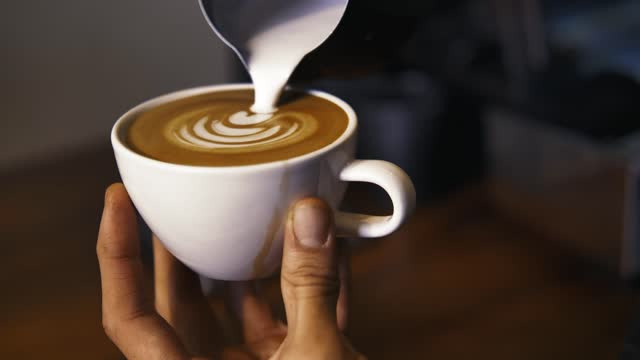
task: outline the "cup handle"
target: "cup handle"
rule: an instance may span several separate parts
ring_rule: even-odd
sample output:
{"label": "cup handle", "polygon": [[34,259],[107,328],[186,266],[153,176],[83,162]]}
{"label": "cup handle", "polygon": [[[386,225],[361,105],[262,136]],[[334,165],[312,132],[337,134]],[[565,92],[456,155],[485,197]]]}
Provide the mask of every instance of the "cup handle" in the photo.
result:
{"label": "cup handle", "polygon": [[335,217],[338,236],[349,236],[367,238],[383,237],[390,234],[400,227],[415,208],[416,194],[414,186],[411,180],[403,170],[394,164],[379,160],[354,160],[346,165],[340,172],[340,180],[354,182],[366,182],[375,184],[383,188],[390,196],[393,206],[393,214],[386,216],[379,216],[342,212],[337,212]]}

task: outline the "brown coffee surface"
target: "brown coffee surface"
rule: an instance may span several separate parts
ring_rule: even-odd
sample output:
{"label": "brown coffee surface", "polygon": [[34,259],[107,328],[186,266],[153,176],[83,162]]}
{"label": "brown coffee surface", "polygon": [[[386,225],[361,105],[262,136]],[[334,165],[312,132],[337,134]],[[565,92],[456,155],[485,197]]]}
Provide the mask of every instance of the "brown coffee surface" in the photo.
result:
{"label": "brown coffee surface", "polygon": [[170,163],[201,166],[234,166],[264,163],[294,158],[322,148],[334,142],[345,132],[348,124],[348,116],[342,108],[328,100],[292,90],[284,94],[276,112],[272,114],[254,114],[249,109],[253,102],[253,90],[230,90],[213,92],[169,102],[141,114],[133,122],[127,131],[127,143],[132,150],[147,157]]}

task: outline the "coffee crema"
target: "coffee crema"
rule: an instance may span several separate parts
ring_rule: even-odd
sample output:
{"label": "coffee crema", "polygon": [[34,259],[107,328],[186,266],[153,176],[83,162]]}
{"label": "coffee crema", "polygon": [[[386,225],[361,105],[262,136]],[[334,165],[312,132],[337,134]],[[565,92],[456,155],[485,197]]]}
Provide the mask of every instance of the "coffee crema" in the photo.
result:
{"label": "coffee crema", "polygon": [[256,114],[249,110],[253,102],[253,90],[229,90],[208,93],[166,103],[141,114],[128,129],[127,142],[131,149],[147,157],[170,163],[201,166],[232,166],[256,164],[289,159],[309,153],[327,146],[339,138],[347,128],[348,117],[344,110],[329,100],[301,92],[291,91],[286,92],[276,112],[269,114]]}

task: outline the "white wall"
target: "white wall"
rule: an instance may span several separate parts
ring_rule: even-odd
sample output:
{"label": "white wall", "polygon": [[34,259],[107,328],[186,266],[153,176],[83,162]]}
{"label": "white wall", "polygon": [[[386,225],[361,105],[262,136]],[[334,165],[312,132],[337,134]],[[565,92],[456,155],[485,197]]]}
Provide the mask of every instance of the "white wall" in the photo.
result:
{"label": "white wall", "polygon": [[94,1],[78,0],[52,1],[37,0],[33,1],[1,1],[0,8],[0,134],[0,171],[57,153],[82,146],[101,143],[107,144],[109,131],[116,118],[130,107],[148,98],[170,91],[196,85],[232,81],[236,58],[211,31],[200,13],[196,0],[128,0]]}

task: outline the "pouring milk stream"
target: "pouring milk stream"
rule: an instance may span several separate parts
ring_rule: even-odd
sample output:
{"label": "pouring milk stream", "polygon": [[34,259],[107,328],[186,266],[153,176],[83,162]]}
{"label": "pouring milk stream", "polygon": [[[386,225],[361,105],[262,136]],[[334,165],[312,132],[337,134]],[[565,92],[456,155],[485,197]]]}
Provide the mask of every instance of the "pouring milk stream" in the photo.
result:
{"label": "pouring milk stream", "polygon": [[[269,114],[275,112],[278,99],[289,78],[304,56],[322,44],[336,28],[346,9],[348,0],[200,0],[201,9],[218,36],[237,53],[251,76],[255,89],[255,98],[251,111],[257,114]],[[268,119],[263,116],[247,117],[246,122],[259,123]]]}

